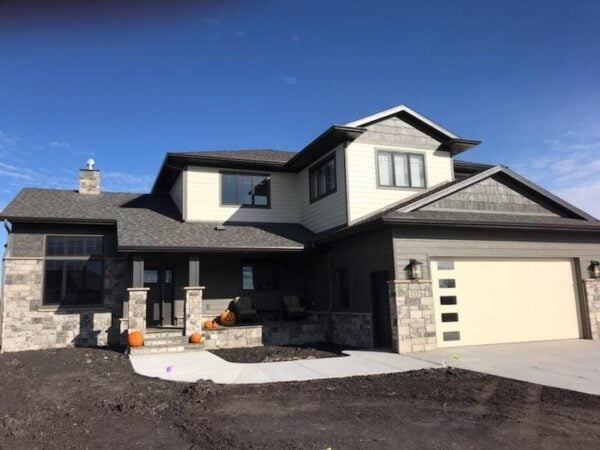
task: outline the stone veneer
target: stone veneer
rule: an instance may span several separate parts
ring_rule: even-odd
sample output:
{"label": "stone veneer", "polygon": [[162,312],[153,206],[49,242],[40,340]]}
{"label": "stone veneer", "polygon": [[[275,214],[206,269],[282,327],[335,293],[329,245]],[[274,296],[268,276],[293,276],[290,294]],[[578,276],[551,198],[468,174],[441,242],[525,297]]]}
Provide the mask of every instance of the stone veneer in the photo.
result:
{"label": "stone veneer", "polygon": [[119,301],[124,295],[121,291],[124,281],[115,275],[119,270],[120,261],[105,261],[104,297],[105,301],[104,307],[91,308],[42,306],[43,258],[6,257],[5,262],[5,279],[1,326],[2,344],[2,352],[56,348],[75,346],[101,346],[118,342],[118,318],[121,314]]}
{"label": "stone veneer", "polygon": [[185,302],[184,327],[185,335],[191,335],[192,333],[202,331],[202,307],[204,287],[185,287],[184,289],[186,297]]}
{"label": "stone veneer", "polygon": [[359,348],[371,348],[373,345],[373,334],[372,330],[373,322],[371,313],[358,312],[332,311],[310,311],[309,315],[312,319],[320,321],[326,332],[326,341],[334,344]]}
{"label": "stone veneer", "polygon": [[129,294],[127,313],[128,322],[127,327],[128,330],[135,330],[139,331],[143,334],[145,333],[147,320],[147,297],[149,288],[139,287],[134,288],[128,288],[127,290]]}
{"label": "stone veneer", "polygon": [[203,338],[204,348],[209,350],[213,349],[263,346],[262,334],[263,330],[263,325],[252,325],[246,326],[223,327],[215,330],[202,330]]}
{"label": "stone veneer", "polygon": [[589,316],[590,328],[590,339],[600,339],[600,279],[586,279],[584,281],[586,297],[587,297],[587,307]]}
{"label": "stone veneer", "polygon": [[390,291],[390,314],[392,325],[392,341],[394,350],[400,353],[419,352],[433,350],[437,348],[436,332],[434,310],[434,305],[431,281],[427,280],[410,281],[404,280],[389,281]]}

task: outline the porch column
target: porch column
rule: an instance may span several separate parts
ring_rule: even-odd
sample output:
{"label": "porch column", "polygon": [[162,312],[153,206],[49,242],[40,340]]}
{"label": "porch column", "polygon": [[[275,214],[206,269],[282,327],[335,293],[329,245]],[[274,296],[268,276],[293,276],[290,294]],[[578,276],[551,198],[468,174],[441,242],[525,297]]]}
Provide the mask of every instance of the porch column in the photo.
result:
{"label": "porch column", "polygon": [[600,279],[591,278],[584,280],[585,292],[587,299],[587,308],[589,316],[589,325],[590,327],[587,338],[592,339],[600,339]]}
{"label": "porch column", "polygon": [[185,335],[190,335],[197,331],[201,331],[202,325],[202,313],[203,293],[204,287],[193,286],[191,287],[185,287],[184,290],[186,294],[185,305]]}
{"label": "porch column", "polygon": [[399,353],[404,353],[434,350],[437,348],[436,331],[434,313],[434,304],[432,290],[432,284],[430,280],[393,280],[388,282],[390,298],[390,314],[392,325],[392,342],[394,350]]}
{"label": "porch column", "polygon": [[129,299],[128,304],[128,330],[137,330],[144,334],[146,329],[146,325],[147,295],[150,288],[138,287],[131,288],[128,288]]}

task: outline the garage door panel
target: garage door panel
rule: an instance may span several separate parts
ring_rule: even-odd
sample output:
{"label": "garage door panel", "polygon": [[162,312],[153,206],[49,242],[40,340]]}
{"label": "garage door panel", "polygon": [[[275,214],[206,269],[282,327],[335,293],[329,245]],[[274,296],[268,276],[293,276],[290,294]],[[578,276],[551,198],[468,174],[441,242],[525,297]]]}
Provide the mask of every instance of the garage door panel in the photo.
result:
{"label": "garage door panel", "polygon": [[[573,262],[569,260],[547,260],[455,259],[451,265],[446,258],[441,265],[437,260],[432,261],[432,276],[435,296],[437,340],[439,347],[579,338],[581,329]],[[456,304],[452,304],[452,297],[456,297]]]}

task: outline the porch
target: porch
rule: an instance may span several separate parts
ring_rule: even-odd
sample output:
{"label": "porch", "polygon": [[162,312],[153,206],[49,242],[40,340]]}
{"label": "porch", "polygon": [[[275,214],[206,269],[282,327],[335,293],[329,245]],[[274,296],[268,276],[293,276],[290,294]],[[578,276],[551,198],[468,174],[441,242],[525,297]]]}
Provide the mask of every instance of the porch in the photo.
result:
{"label": "porch", "polygon": [[[128,299],[124,303],[120,327],[123,338],[127,337],[127,331],[135,329],[151,337],[166,333],[172,337],[176,336],[185,337],[197,331],[202,331],[205,349],[244,347],[267,345],[294,345],[326,341],[325,330],[326,324],[322,315],[308,312],[313,302],[309,297],[310,277],[306,255],[287,252],[258,253],[213,253],[199,254],[157,253],[132,255],[130,259],[131,277],[131,286],[128,290]],[[238,321],[233,326],[214,329],[203,329],[202,324],[206,321],[215,319],[223,310],[231,308],[236,297],[249,297],[258,314],[250,320]],[[282,300],[285,295],[297,296],[306,312],[305,316],[294,320],[287,320]]]}

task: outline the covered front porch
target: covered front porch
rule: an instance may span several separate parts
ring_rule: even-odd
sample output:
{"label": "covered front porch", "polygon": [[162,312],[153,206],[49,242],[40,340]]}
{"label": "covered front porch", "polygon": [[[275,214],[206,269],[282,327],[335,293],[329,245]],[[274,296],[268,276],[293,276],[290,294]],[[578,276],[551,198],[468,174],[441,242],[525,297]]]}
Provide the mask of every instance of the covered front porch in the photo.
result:
{"label": "covered front porch", "polygon": [[[128,300],[124,303],[121,330],[123,337],[130,330],[138,330],[147,336],[170,335],[188,336],[197,331],[202,331],[205,348],[222,348],[258,346],[266,344],[279,345],[301,344],[325,341],[325,322],[322,316],[309,312],[314,300],[310,257],[301,252],[217,252],[195,253],[154,252],[130,254],[131,286],[128,290]],[[215,319],[223,311],[232,307],[235,311],[234,301],[240,297],[249,298],[256,315],[242,321],[238,319],[234,325],[210,330],[203,329],[203,322]],[[295,296],[306,313],[291,319],[286,313],[283,301],[284,296]]]}

